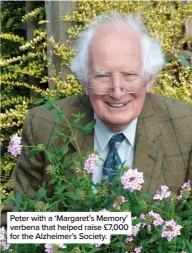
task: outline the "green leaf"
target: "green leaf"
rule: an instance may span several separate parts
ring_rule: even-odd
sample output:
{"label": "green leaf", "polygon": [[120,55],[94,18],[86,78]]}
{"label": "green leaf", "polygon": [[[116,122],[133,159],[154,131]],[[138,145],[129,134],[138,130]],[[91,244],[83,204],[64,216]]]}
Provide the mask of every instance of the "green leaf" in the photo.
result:
{"label": "green leaf", "polygon": [[76,114],[72,114],[76,119],[75,118],[74,123],[78,123],[81,119],[85,117],[86,113],[78,113]]}
{"label": "green leaf", "polygon": [[87,133],[87,134],[91,132],[94,127],[95,123],[95,121],[92,121],[90,122],[82,128],[82,132]]}
{"label": "green leaf", "polygon": [[175,60],[175,55],[173,54],[167,54],[165,57],[166,62],[171,62],[174,58]]}
{"label": "green leaf", "polygon": [[61,153],[62,158],[68,151],[68,144],[65,144],[62,148]]}
{"label": "green leaf", "polygon": [[50,162],[51,162],[53,158],[52,154],[46,150],[45,149],[45,153],[46,159]]}
{"label": "green leaf", "polygon": [[70,185],[65,185],[67,184],[63,185],[60,185],[56,187],[56,193],[54,194],[60,194],[62,192],[64,192],[62,191],[70,187],[68,186]]}
{"label": "green leaf", "polygon": [[38,104],[44,103],[45,99],[44,98],[40,98],[38,99],[33,102],[35,105],[40,105]]}
{"label": "green leaf", "polygon": [[57,123],[61,121],[62,120],[64,116],[62,112],[59,111],[55,113],[57,114],[54,115],[54,119]]}
{"label": "green leaf", "polygon": [[184,237],[183,237],[185,241],[186,245],[188,249],[188,252],[192,252],[192,244]]}
{"label": "green leaf", "polygon": [[187,50],[185,51],[181,51],[177,54],[187,57],[192,57],[192,52]]}
{"label": "green leaf", "polygon": [[142,193],[140,196],[141,200],[143,198],[149,198],[153,197],[153,194],[146,193]]}
{"label": "green leaf", "polygon": [[62,167],[63,169],[68,168],[73,164],[73,161],[71,160],[67,161],[65,161],[62,165]]}
{"label": "green leaf", "polygon": [[17,204],[22,200],[22,196],[21,191],[17,191],[15,197],[15,201]]}
{"label": "green leaf", "polygon": [[54,177],[50,180],[49,180],[48,184],[51,185],[57,182],[58,179],[56,178],[58,177]]}
{"label": "green leaf", "polygon": [[36,197],[39,199],[43,199],[41,198],[45,197],[47,191],[43,188],[40,188],[36,194]]}
{"label": "green leaf", "polygon": [[54,108],[55,107],[51,104],[53,103],[50,103],[48,100],[43,107],[48,110],[53,110]]}
{"label": "green leaf", "polygon": [[182,222],[182,227],[185,226],[191,225],[192,228],[192,221],[188,220],[186,220]]}
{"label": "green leaf", "polygon": [[32,157],[39,154],[39,152],[36,147],[34,148],[31,150],[30,150],[29,154],[29,158],[33,158]]}
{"label": "green leaf", "polygon": [[189,66],[190,64],[183,55],[179,54],[178,53],[179,59],[179,60],[182,66]]}
{"label": "green leaf", "polygon": [[192,210],[187,210],[189,211],[183,211],[176,214],[179,215],[181,217],[186,217],[184,216],[192,217]]}
{"label": "green leaf", "polygon": [[68,192],[64,193],[64,195],[65,196],[72,200],[77,200],[77,197],[75,192]]}

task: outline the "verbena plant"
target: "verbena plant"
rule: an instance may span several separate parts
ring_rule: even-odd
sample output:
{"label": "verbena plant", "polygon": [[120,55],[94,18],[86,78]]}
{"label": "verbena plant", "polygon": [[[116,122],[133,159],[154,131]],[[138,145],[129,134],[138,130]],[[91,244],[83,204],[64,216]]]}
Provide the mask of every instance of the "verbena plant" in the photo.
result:
{"label": "verbena plant", "polygon": [[[44,152],[47,163],[46,171],[51,177],[48,184],[53,187],[53,196],[48,196],[46,187],[44,182],[39,188],[33,201],[21,192],[17,192],[14,198],[4,198],[3,205],[7,204],[10,199],[14,201],[16,205],[13,211],[24,212],[30,211],[35,212],[55,212],[59,211],[70,212],[87,212],[96,211],[131,212],[132,216],[133,229],[131,236],[122,235],[112,236],[110,244],[102,244],[98,245],[86,244],[45,244],[45,246],[37,244],[14,244],[10,245],[6,244],[6,239],[1,240],[1,246],[4,252],[9,252],[12,250],[19,253],[26,252],[40,252],[57,253],[55,252],[76,253],[110,252],[133,253],[139,252],[146,253],[155,253],[170,252],[168,253],[184,252],[188,253],[192,252],[191,225],[192,227],[192,203],[191,196],[192,190],[189,181],[184,184],[181,189],[179,195],[172,193],[166,185],[157,190],[155,196],[140,191],[144,182],[143,177],[143,173],[136,169],[129,169],[125,166],[117,167],[115,172],[116,176],[110,184],[105,180],[95,185],[92,181],[92,175],[100,158],[98,152],[83,154],[78,147],[77,129],[86,134],[90,134],[94,126],[94,121],[84,125],[80,121],[87,115],[83,114],[75,114],[73,122],[69,122],[63,112],[52,99],[45,102],[45,108],[51,110],[55,110],[54,120],[58,123],[65,119],[65,129],[57,129],[53,138],[61,138],[63,142],[62,148],[58,148],[51,143],[48,149],[42,144],[34,140],[34,147],[29,147],[23,146],[22,148],[31,148],[30,156],[38,155],[40,152]],[[20,138],[15,136],[9,147],[9,151],[14,155],[18,154],[21,148],[20,144]],[[76,144],[78,152],[72,159],[68,157],[69,145],[72,141]],[[2,238],[5,236],[4,230],[1,229]]]}

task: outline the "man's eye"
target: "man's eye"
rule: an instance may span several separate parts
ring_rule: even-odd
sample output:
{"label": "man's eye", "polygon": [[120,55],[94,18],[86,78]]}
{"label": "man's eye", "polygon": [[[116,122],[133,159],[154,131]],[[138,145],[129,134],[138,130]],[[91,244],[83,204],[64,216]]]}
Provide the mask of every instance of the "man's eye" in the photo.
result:
{"label": "man's eye", "polygon": [[123,75],[126,80],[133,80],[137,78],[137,75],[133,73],[128,73]]}
{"label": "man's eye", "polygon": [[111,78],[107,75],[97,75],[96,78],[98,80],[107,80]]}
{"label": "man's eye", "polygon": [[101,78],[105,77],[109,77],[106,75],[98,75],[97,77]]}

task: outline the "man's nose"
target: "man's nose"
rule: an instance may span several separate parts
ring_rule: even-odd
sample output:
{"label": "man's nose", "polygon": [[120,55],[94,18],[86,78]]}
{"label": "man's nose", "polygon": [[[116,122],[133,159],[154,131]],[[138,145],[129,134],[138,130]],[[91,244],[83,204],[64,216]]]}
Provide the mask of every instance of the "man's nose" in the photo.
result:
{"label": "man's nose", "polygon": [[114,75],[112,79],[112,86],[115,87],[111,90],[110,95],[111,96],[118,99],[125,95],[125,93],[122,88],[122,84],[121,75]]}

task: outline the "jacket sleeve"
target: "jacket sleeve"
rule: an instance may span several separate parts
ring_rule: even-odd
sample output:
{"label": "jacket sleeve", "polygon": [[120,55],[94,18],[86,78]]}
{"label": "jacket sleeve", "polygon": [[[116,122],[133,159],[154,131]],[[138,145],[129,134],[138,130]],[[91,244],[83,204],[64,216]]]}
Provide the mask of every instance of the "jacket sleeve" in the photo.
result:
{"label": "jacket sleeve", "polygon": [[[18,192],[16,191],[21,191],[30,198],[32,199],[35,197],[35,193],[37,190],[39,185],[43,182],[44,170],[44,155],[42,152],[40,155],[34,156],[31,158],[29,158],[29,153],[31,149],[31,147],[35,145],[32,142],[33,136],[32,129],[32,125],[33,117],[29,111],[25,119],[22,131],[22,147],[20,156],[11,176],[11,179],[13,179],[14,185],[14,193]],[[10,201],[8,205],[2,210],[1,221],[1,226],[6,226],[7,222],[7,212],[11,212],[15,205],[15,201]]]}

